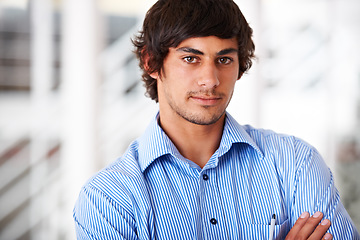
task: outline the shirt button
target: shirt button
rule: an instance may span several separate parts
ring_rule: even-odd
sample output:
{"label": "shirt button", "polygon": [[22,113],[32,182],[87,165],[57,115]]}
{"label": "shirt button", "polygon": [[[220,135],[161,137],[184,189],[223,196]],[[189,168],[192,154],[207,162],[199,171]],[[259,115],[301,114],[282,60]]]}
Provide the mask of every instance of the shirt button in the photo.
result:
{"label": "shirt button", "polygon": [[207,181],[209,178],[210,177],[206,174],[203,174],[203,180]]}
{"label": "shirt button", "polygon": [[217,224],[217,220],[215,218],[211,218],[213,219],[210,219],[210,221],[213,225]]}

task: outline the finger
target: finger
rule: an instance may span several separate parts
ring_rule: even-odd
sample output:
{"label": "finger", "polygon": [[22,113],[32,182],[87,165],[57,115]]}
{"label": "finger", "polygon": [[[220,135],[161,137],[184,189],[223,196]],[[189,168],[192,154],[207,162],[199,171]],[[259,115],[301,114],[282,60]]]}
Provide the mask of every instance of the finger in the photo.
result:
{"label": "finger", "polygon": [[286,240],[295,239],[298,233],[306,223],[310,216],[311,215],[307,212],[303,212],[297,220],[294,225],[290,230],[286,237]]}
{"label": "finger", "polygon": [[[296,236],[300,239],[308,239],[308,238],[314,231],[317,227],[321,220],[323,216],[324,215],[320,212],[315,212],[306,222],[305,224],[297,234]],[[318,236],[316,235],[321,233],[318,233],[313,236]],[[319,239],[323,236],[325,232],[321,236]]]}
{"label": "finger", "polygon": [[[325,234],[326,232],[329,228],[331,224],[330,220],[326,219],[322,221],[321,224],[319,224],[309,238],[309,240],[322,239],[324,239],[325,235],[329,236],[329,234]],[[328,237],[327,239],[329,239]],[[330,235],[331,237],[331,234]]]}
{"label": "finger", "polygon": [[322,239],[325,240],[332,240],[333,238],[333,237],[330,233],[326,233]]}

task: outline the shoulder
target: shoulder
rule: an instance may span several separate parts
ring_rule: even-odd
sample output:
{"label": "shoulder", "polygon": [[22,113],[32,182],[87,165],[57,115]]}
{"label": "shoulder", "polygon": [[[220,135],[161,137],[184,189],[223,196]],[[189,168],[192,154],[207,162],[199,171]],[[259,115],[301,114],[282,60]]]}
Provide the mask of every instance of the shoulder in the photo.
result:
{"label": "shoulder", "polygon": [[136,146],[132,144],[123,156],[91,177],[82,188],[74,207],[73,214],[76,223],[78,235],[85,234],[95,240],[95,235],[100,239],[106,238],[112,239],[116,236],[121,236],[127,239],[135,239],[137,226],[146,223],[147,216],[151,211],[151,206],[143,175],[137,162],[136,151]]}
{"label": "shoulder", "polygon": [[243,125],[245,130],[263,153],[266,154],[283,154],[290,155],[297,158],[303,158],[313,153],[316,149],[311,145],[302,139],[295,136],[286,134],[278,133],[272,130],[259,128],[255,128],[249,125]]}
{"label": "shoulder", "polygon": [[127,150],[124,155],[103,169],[98,172],[87,181],[83,187],[83,191],[92,191],[110,200],[115,204],[127,205],[131,205],[138,200],[145,201],[147,192],[144,177],[137,160],[137,144],[135,140]]}
{"label": "shoulder", "polygon": [[257,128],[247,125],[243,127],[263,154],[265,162],[269,164],[274,165],[282,176],[286,176],[294,179],[300,174],[309,171],[309,169],[318,173],[315,175],[321,174],[328,175],[328,168],[322,157],[316,148],[307,142],[295,136],[275,132],[271,130]]}
{"label": "shoulder", "polygon": [[257,150],[261,152],[263,157],[267,155],[285,154],[289,154],[293,157],[300,157],[308,155],[308,154],[315,149],[311,145],[299,138],[291,135],[283,134],[271,130],[260,128],[256,128],[250,125],[241,125],[233,118],[228,114],[223,136],[225,136],[230,139],[228,142],[233,143],[244,143],[248,144]]}

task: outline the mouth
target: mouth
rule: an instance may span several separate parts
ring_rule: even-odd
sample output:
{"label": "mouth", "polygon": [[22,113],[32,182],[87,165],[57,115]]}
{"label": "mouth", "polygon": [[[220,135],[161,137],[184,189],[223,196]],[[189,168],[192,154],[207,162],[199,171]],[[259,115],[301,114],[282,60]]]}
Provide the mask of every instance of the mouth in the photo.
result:
{"label": "mouth", "polygon": [[217,96],[191,96],[190,98],[201,105],[210,106],[215,105],[219,102],[220,102],[222,98]]}

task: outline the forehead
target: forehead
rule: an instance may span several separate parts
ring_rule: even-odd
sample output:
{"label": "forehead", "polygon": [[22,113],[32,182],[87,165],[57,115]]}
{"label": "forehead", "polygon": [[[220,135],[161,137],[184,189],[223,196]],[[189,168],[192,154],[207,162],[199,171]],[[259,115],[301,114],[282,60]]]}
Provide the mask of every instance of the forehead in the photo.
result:
{"label": "forehead", "polygon": [[209,36],[207,37],[199,37],[189,38],[181,42],[177,47],[173,48],[175,51],[179,49],[186,48],[190,48],[198,50],[206,54],[207,53],[211,54],[212,53],[217,53],[225,49],[234,49],[238,50],[238,46],[237,39],[235,38],[225,39],[219,38],[215,36]]}

